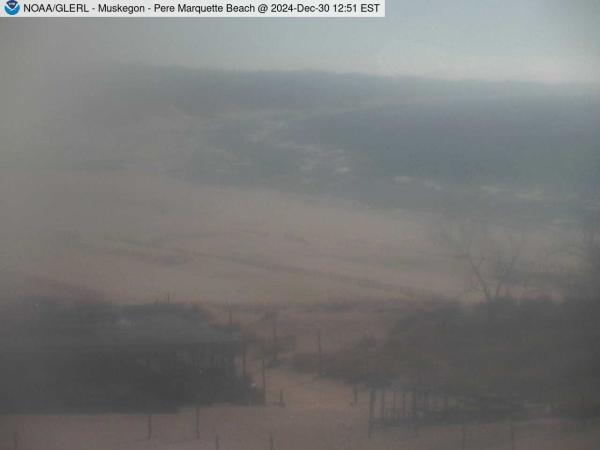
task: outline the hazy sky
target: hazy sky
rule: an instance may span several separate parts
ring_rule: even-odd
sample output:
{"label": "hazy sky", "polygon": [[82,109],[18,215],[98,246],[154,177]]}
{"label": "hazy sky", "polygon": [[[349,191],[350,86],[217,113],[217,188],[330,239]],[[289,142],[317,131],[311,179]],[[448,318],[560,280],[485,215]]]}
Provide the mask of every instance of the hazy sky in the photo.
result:
{"label": "hazy sky", "polygon": [[4,76],[11,67],[17,72],[40,71],[57,64],[78,64],[111,60],[228,69],[307,69],[392,75],[402,74],[449,78],[470,78],[494,80],[579,81],[600,82],[600,3],[595,0],[421,0],[417,1],[389,0],[387,7],[387,18],[363,20],[248,19],[232,20],[196,19],[106,20],[85,19],[65,20],[17,20],[3,19],[0,28],[0,51]]}

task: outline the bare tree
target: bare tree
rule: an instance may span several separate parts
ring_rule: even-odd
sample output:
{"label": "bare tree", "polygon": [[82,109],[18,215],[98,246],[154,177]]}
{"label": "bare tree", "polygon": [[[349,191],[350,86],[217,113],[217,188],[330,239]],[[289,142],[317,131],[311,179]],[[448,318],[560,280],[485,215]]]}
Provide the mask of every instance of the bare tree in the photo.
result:
{"label": "bare tree", "polygon": [[468,284],[467,291],[473,291],[480,292],[488,303],[494,303],[503,298],[510,297],[511,289],[518,281],[518,265],[521,261],[525,235],[507,232],[499,229],[494,229],[485,221],[469,219],[459,221],[445,221],[439,224],[436,234],[436,240],[451,252],[452,256],[465,264],[468,271]]}
{"label": "bare tree", "polygon": [[600,286],[600,210],[593,210],[588,213],[584,220],[583,235],[580,251],[580,255],[583,262],[585,275],[587,283],[590,287],[593,295],[597,295],[597,291]]}
{"label": "bare tree", "polygon": [[555,248],[554,253],[569,263],[564,266],[563,271],[565,282],[562,287],[567,298],[588,298],[597,296],[600,289],[600,209],[589,209],[582,215],[581,230],[576,231],[563,242]]}

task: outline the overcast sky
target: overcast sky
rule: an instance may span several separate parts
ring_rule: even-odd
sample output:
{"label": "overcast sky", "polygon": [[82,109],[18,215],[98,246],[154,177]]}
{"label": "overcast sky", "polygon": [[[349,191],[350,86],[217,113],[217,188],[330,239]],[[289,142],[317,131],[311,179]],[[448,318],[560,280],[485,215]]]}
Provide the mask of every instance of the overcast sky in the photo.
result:
{"label": "overcast sky", "polygon": [[[175,295],[238,300],[398,297],[407,287],[455,294],[462,289],[462,280],[429,243],[425,224],[432,224],[430,213],[451,210],[457,214],[492,212],[526,227],[529,220],[551,224],[562,222],[575,203],[598,198],[600,90],[600,2],[596,0],[388,0],[386,19],[150,19],[0,19],[0,295],[38,295],[49,287],[64,296],[65,287],[103,292],[110,298],[154,298],[168,291]],[[590,86],[463,82],[381,77],[406,75],[447,80],[524,81],[550,83],[594,83]]]}
{"label": "overcast sky", "polygon": [[18,75],[28,71],[40,71],[57,64],[78,64],[90,62],[127,61],[191,67],[254,70],[291,70],[302,69],[394,75],[411,75],[456,79],[567,81],[599,82],[600,75],[600,2],[593,0],[422,0],[416,1],[388,0],[386,19],[320,19],[160,19],[106,20],[86,19],[64,20],[19,20],[3,19],[0,28],[0,50],[2,57],[2,71],[6,77],[11,66]]}

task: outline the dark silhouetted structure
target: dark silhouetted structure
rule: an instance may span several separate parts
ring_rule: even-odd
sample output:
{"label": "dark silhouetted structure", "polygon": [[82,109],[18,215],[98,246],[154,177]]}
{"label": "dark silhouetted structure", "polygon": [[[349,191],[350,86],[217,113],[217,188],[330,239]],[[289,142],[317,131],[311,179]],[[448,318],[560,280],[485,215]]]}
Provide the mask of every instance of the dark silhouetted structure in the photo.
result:
{"label": "dark silhouetted structure", "polygon": [[197,308],[186,305],[163,303],[120,307],[103,304],[36,304],[28,306],[29,312],[21,315],[22,325],[9,327],[0,336],[0,408],[8,412],[53,411],[71,411],[150,410],[171,409],[183,404],[195,404],[227,401],[232,402],[245,396],[247,389],[246,379],[236,371],[236,357],[242,355],[243,345],[238,333],[230,327],[219,327],[209,324],[205,315]]}

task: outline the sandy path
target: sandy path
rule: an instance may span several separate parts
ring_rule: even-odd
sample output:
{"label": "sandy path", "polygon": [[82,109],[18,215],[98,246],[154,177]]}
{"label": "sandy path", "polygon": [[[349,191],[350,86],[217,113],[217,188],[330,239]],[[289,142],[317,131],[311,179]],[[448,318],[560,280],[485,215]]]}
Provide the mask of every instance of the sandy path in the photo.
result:
{"label": "sandy path", "polygon": [[[269,438],[273,435],[274,449],[295,450],[426,449],[461,449],[461,429],[457,426],[424,427],[416,438],[412,429],[394,428],[375,431],[371,439],[367,437],[366,419],[367,415],[366,392],[360,392],[358,406],[351,406],[352,392],[350,386],[332,381],[291,373],[284,369],[269,371],[269,401],[277,401],[279,389],[284,389],[286,408],[270,404],[266,407],[217,406],[200,409],[200,437],[196,439],[194,409],[184,409],[178,414],[160,414],[152,417],[152,439],[147,440],[148,418],[142,415],[104,415],[10,416],[0,418],[0,449],[14,449],[14,431],[18,432],[18,450],[24,450],[215,450],[215,436],[219,436],[221,450],[269,450]],[[517,424],[517,449],[522,450],[545,449],[586,450],[597,449],[600,442],[600,425],[591,426],[586,432],[576,433],[573,424],[541,422],[534,424]],[[508,426],[504,423],[468,426],[467,449],[510,449]]]}

